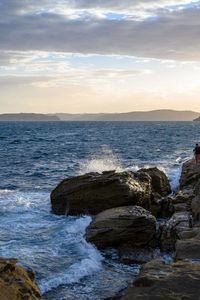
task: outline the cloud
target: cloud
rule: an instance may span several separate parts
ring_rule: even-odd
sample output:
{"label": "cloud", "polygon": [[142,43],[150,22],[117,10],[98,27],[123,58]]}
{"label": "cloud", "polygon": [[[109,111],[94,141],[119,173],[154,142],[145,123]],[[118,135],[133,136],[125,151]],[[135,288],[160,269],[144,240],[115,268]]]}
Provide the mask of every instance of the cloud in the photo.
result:
{"label": "cloud", "polygon": [[[63,15],[50,12],[36,13],[37,9],[41,8],[41,4],[47,5],[49,1],[28,1],[24,9],[20,2],[8,0],[0,2],[2,10],[0,11],[3,17],[6,10],[10,10],[8,19],[1,19],[0,31],[1,49],[5,51],[16,49],[14,51],[48,51],[89,54],[112,55],[122,55],[153,58],[160,59],[167,59],[189,61],[200,61],[200,7],[196,7],[173,11],[167,10],[161,10],[156,18],[144,20],[139,22],[134,20],[112,20],[90,17],[72,20]],[[113,1],[104,2],[95,0],[91,7],[101,6],[105,7],[113,5]],[[91,1],[73,1],[74,7],[84,8]],[[115,7],[121,9],[134,1],[125,0],[125,3],[117,0]],[[136,1],[134,5],[146,5],[150,3],[158,3],[153,1]],[[178,2],[179,1],[157,1],[162,5]],[[29,13],[34,9],[34,13]]]}

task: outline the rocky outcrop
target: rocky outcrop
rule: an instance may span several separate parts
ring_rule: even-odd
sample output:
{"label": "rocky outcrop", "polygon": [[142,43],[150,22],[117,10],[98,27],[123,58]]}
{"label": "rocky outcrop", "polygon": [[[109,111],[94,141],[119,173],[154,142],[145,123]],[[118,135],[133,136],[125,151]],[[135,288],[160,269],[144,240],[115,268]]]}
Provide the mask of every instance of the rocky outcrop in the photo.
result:
{"label": "rocky outcrop", "polygon": [[131,172],[115,173],[115,171],[109,171],[102,174],[96,173],[92,173],[63,180],[51,193],[51,201],[53,212],[57,214],[66,214],[73,215],[90,214],[94,215],[99,213],[104,210],[115,207],[131,205],[138,205],[146,207],[150,207],[151,191],[151,179],[149,175],[145,173],[135,173]]}
{"label": "rocky outcrop", "polygon": [[119,207],[107,210],[102,212],[96,216],[89,226],[86,231],[86,241],[93,243],[100,249],[108,247],[114,247],[118,246],[123,243],[128,242],[135,246],[147,245],[150,240],[154,237],[156,230],[156,221],[155,217],[151,215],[148,211],[141,207],[137,206],[128,206],[124,207]]}
{"label": "rocky outcrop", "polygon": [[152,260],[152,261],[142,266],[140,273],[137,277],[135,281],[133,282],[133,286],[125,290],[117,296],[109,299],[128,300],[136,299],[147,300],[153,300],[157,299],[162,300],[172,300],[189,299],[191,300],[196,299],[200,299],[200,264],[196,263],[188,262],[180,262],[165,264],[163,260]]}
{"label": "rocky outcrop", "polygon": [[177,240],[176,245],[176,249],[175,256],[176,260],[200,260],[200,227],[196,227],[198,226],[195,227],[184,231],[179,234],[179,240]]}
{"label": "rocky outcrop", "polygon": [[160,227],[161,231],[160,244],[162,250],[165,251],[169,252],[174,250],[176,241],[178,238],[178,234],[182,231],[184,230],[192,227],[192,217],[190,212],[177,212],[179,213],[174,213],[172,217],[166,222],[162,223]]}
{"label": "rocky outcrop", "polygon": [[198,165],[196,166],[194,158],[185,162],[182,167],[182,171],[180,181],[180,188],[185,190],[194,189],[199,182],[200,180],[200,165]]}
{"label": "rocky outcrop", "polygon": [[151,177],[152,181],[152,188],[153,192],[155,192],[161,195],[162,196],[166,196],[171,193],[171,189],[169,180],[165,173],[157,168],[155,166],[154,168],[150,168],[140,169],[139,172],[143,172],[148,174]]}
{"label": "rocky outcrop", "polygon": [[17,261],[16,259],[8,259],[0,258],[0,300],[37,300],[42,299],[41,293],[38,287],[34,281],[35,272],[30,270],[27,271],[21,267],[16,265]]}
{"label": "rocky outcrop", "polygon": [[178,191],[176,195],[173,197],[171,197],[171,203],[173,207],[173,211],[176,212],[192,211],[191,210],[191,204],[192,200],[194,197],[194,192],[190,190],[181,190],[183,191]]}
{"label": "rocky outcrop", "polygon": [[90,214],[94,215],[99,213],[104,210],[116,207],[132,205],[139,205],[151,211],[156,216],[161,215],[163,201],[162,197],[167,195],[170,191],[169,179],[167,177],[163,172],[156,168],[149,169],[142,169],[137,172],[127,172],[115,173],[115,171],[106,171],[101,174],[97,173],[89,173],[84,175],[66,179],[61,182],[51,193],[51,199],[52,209],[54,213],[59,214],[79,215],[84,214]]}

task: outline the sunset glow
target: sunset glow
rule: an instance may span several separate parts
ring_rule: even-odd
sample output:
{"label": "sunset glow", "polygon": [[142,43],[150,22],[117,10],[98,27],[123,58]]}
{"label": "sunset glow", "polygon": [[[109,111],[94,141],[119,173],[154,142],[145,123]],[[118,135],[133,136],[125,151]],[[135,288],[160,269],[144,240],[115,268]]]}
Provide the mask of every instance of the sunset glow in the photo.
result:
{"label": "sunset glow", "polygon": [[178,0],[144,0],[140,1],[120,0],[93,1],[85,0],[56,0],[52,1],[42,0],[17,1],[13,0],[0,0],[0,105],[0,113],[30,112],[53,113],[57,112],[76,113],[121,112],[160,109],[192,110],[200,112],[200,1]]}

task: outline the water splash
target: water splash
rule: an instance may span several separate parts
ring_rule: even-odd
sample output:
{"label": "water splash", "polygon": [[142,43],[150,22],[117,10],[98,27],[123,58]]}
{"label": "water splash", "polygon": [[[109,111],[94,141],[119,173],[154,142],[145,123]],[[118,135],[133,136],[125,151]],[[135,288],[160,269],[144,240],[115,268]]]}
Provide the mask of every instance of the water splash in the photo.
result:
{"label": "water splash", "polygon": [[103,171],[116,170],[117,172],[121,172],[124,170],[121,163],[120,159],[113,153],[111,149],[110,150],[107,146],[103,146],[100,152],[96,154],[92,155],[87,159],[80,162],[78,173],[80,175],[91,172],[95,172],[102,173]]}

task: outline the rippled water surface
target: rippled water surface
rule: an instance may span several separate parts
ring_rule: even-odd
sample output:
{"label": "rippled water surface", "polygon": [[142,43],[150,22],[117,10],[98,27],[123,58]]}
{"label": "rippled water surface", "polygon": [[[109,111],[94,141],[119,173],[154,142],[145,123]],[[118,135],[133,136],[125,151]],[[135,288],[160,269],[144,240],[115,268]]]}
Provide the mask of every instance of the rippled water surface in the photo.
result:
{"label": "rippled water surface", "polygon": [[75,122],[0,122],[0,213],[1,217],[0,234],[0,256],[7,257],[17,257],[21,265],[32,268],[37,271],[36,279],[46,299],[56,300],[73,299],[86,299],[90,300],[101,299],[112,295],[127,285],[138,271],[139,266],[126,266],[119,263],[117,253],[112,249],[100,253],[93,245],[86,243],[84,237],[85,229],[92,220],[88,215],[80,218],[52,215],[51,210],[49,196],[52,189],[64,178],[92,171],[117,170],[136,170],[141,167],[148,166],[158,166],[169,175],[173,189],[177,189],[182,162],[192,155],[192,150],[196,142],[200,142],[200,123],[185,122]]}

